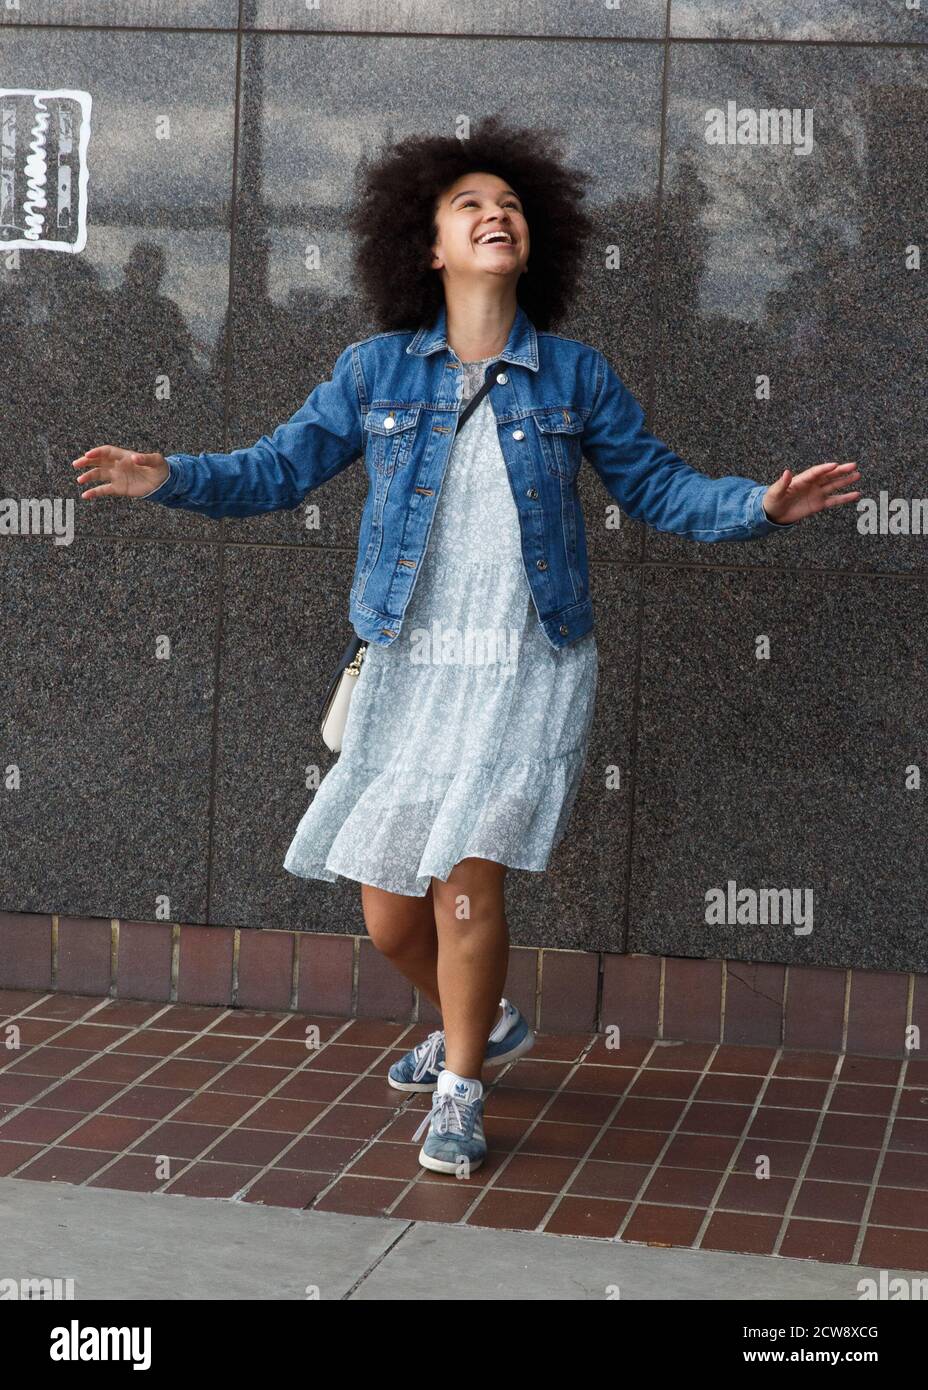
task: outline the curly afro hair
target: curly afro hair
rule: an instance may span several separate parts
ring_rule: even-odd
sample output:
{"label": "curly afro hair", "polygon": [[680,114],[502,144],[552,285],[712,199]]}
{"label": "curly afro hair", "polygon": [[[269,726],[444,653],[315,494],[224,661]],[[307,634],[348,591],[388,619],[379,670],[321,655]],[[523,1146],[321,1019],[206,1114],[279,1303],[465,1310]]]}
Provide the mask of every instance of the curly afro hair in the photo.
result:
{"label": "curly afro hair", "polygon": [[429,326],[444,302],[444,287],[438,272],[431,267],[431,247],[438,233],[435,215],[437,200],[463,174],[474,172],[492,173],[506,181],[519,194],[532,239],[528,267],[518,280],[517,300],[537,329],[551,330],[569,306],[592,221],[579,206],[592,175],[563,165],[558,133],[548,128],[505,128],[499,116],[486,116],[465,141],[452,136],[412,135],[394,144],[385,144],[369,159],[361,158],[355,176],[355,191],[347,212],[347,225],[354,238],[354,277],[378,332]]}

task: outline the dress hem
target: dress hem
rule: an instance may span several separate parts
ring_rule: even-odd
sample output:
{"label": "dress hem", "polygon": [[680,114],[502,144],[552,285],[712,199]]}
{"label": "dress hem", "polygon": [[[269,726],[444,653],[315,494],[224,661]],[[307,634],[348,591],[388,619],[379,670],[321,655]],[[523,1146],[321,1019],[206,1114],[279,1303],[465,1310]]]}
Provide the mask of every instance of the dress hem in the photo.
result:
{"label": "dress hem", "polygon": [[[358,874],[340,870],[330,869],[327,864],[319,866],[312,870],[299,870],[289,866],[284,862],[283,867],[294,876],[309,881],[335,882],[340,878],[367,885],[404,896],[425,897],[429,890],[429,883],[419,892],[411,893],[395,886],[382,882],[373,882],[368,878],[361,878]],[[462,855],[461,859],[477,857],[523,872],[543,873],[547,871],[550,853],[544,865],[530,864],[515,864],[508,859],[501,859],[486,853],[475,855]],[[416,876],[421,877],[436,878],[446,883],[456,863],[446,874],[436,873]]]}

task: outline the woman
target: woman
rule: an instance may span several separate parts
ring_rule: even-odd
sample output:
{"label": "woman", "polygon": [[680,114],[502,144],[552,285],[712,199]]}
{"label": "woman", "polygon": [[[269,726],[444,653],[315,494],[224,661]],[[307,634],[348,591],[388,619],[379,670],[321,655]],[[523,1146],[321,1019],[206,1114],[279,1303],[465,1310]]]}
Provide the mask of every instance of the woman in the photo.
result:
{"label": "woman", "polygon": [[[552,142],[539,131],[509,130],[490,117],[468,139],[412,137],[379,154],[361,173],[349,220],[356,234],[356,272],[380,332],[343,350],[331,376],[273,436],[229,455],[141,455],[103,445],[75,460],[80,482],[101,480],[82,496],[137,495],[214,516],[245,515],[290,506],[363,454],[369,480],[348,614],[367,644],[340,751],[297,829],[283,865],[299,877],[360,880],[366,926],[373,942],[441,1013],[443,1025],[389,1069],[389,1083],[400,1090],[434,1092],[419,1161],[431,1170],[465,1176],[485,1159],[483,1067],[512,1060],[532,1047],[532,1030],[517,1008],[502,996],[509,950],[503,891],[507,866],[542,872],[565,832],[587,752],[598,673],[583,523],[575,482],[583,454],[628,514],[660,529],[707,541],[752,539],[861,494],[834,495],[859,476],[852,465],[823,464],[765,487],[746,477],[710,478],[690,468],[644,428],[643,411],[597,350],[548,330],[569,304],[591,223],[579,208],[587,175],[564,167]],[[457,437],[459,414],[487,379],[491,386]]]}

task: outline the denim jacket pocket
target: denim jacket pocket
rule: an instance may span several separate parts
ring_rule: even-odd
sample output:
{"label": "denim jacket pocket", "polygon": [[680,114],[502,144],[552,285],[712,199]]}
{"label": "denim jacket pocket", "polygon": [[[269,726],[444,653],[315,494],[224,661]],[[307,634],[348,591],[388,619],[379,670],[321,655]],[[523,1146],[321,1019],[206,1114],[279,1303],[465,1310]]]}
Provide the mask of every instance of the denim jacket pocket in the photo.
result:
{"label": "denim jacket pocket", "polygon": [[580,439],[583,429],[583,419],[577,410],[567,407],[559,407],[535,413],[534,420],[540,435],[541,446],[546,466],[551,473],[570,482],[575,478],[582,460]]}
{"label": "denim jacket pocket", "polygon": [[364,420],[364,427],[368,457],[376,472],[388,475],[407,462],[411,451],[421,406],[399,407],[376,407],[369,410]]}

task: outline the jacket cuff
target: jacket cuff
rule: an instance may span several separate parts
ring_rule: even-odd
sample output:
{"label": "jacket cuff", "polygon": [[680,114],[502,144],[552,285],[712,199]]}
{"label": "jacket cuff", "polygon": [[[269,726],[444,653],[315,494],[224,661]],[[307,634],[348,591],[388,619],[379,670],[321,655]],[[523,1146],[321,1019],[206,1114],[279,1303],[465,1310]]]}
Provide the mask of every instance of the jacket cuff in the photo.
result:
{"label": "jacket cuff", "polygon": [[137,500],[150,500],[161,501],[178,495],[183,476],[183,468],[178,456],[164,456],[169,468],[169,473],[162,483],[151,492],[140,496]]}
{"label": "jacket cuff", "polygon": [[766,485],[758,485],[753,500],[754,519],[757,527],[757,535],[769,534],[778,530],[794,529],[800,522],[784,523],[775,522],[767,516],[763,506],[763,497],[767,489]]}

